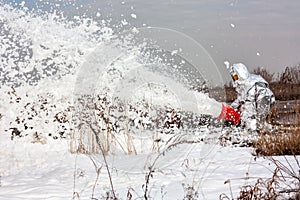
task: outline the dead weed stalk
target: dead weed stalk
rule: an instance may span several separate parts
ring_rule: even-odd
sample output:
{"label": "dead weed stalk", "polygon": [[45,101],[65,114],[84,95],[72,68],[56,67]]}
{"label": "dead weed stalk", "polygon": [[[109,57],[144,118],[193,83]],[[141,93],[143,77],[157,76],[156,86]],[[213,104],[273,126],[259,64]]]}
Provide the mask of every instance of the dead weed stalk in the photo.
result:
{"label": "dead weed stalk", "polygon": [[180,145],[185,144],[190,144],[197,143],[197,141],[191,141],[187,140],[184,136],[180,135],[176,135],[172,137],[166,142],[167,146],[160,152],[157,155],[154,159],[154,160],[148,167],[148,171],[145,176],[145,180],[146,182],[142,186],[144,190],[144,199],[147,200],[150,198],[150,192],[149,187],[150,183],[150,179],[153,178],[154,174],[158,169],[157,170],[156,165],[160,158],[170,151],[174,148]]}
{"label": "dead weed stalk", "polygon": [[[281,199],[300,200],[300,160],[295,155],[289,159],[285,156],[283,157],[283,161],[280,161],[279,158],[273,157],[269,157],[270,160],[275,166],[272,177],[267,179],[258,178],[254,185],[246,185],[242,186],[238,195],[235,199],[232,194],[231,188],[230,186],[231,197],[230,197],[223,193],[219,197],[220,200],[270,200]],[[227,181],[225,184],[229,182]]]}
{"label": "dead weed stalk", "polygon": [[110,185],[113,198],[113,200],[117,200],[117,198],[115,192],[113,183],[111,174],[108,163],[106,157],[106,153],[107,153],[103,147],[99,137],[99,132],[90,125],[91,130],[92,130],[96,137],[97,144],[98,144],[102,154],[104,161],[107,173],[108,173],[109,181]]}

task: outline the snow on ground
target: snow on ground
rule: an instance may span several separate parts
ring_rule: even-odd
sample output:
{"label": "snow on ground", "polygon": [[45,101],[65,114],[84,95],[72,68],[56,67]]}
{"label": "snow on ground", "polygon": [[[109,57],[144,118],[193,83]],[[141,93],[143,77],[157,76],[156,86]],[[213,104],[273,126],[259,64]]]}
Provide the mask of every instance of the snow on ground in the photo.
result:
{"label": "snow on ground", "polygon": [[[56,132],[60,131],[63,124],[56,122],[54,116],[72,103],[66,99],[70,94],[63,89],[69,83],[71,88],[73,80],[69,77],[62,80],[47,82],[41,81],[39,86],[31,86],[16,88],[13,96],[8,94],[11,88],[2,88],[2,102],[1,111],[3,115],[0,121],[1,126],[0,139],[0,199],[53,199],[57,200],[64,199],[104,199],[111,190],[108,175],[103,157],[100,153],[96,154],[80,154],[70,153],[72,141],[67,133],[62,137]],[[230,196],[230,186],[235,196],[238,194],[240,187],[246,184],[255,182],[259,177],[266,178],[271,177],[273,168],[269,161],[261,158],[254,160],[251,148],[243,148],[227,144],[224,140],[221,144],[219,138],[226,130],[216,127],[203,126],[195,129],[178,129],[172,134],[158,132],[154,136],[151,131],[137,129],[132,135],[132,145],[137,153],[127,154],[117,146],[106,157],[116,195],[121,199],[126,199],[128,192],[132,195],[132,199],[143,198],[146,186],[146,178],[150,165],[154,171],[149,181],[147,195],[153,199],[183,199],[189,192],[202,199],[218,199],[220,194],[225,193]],[[17,127],[21,132],[22,137],[15,135],[12,140],[10,127]],[[237,135],[247,137],[247,133],[237,129],[231,133],[232,136]],[[123,135],[121,130],[119,137],[119,142],[127,142],[122,140]],[[31,118],[32,109],[39,112]],[[24,108],[29,102],[31,106],[29,110]],[[24,128],[24,124],[34,129]],[[230,184],[223,184],[230,179]],[[20,120],[25,122],[16,122],[16,118]],[[100,174],[97,180],[97,170]],[[48,88],[46,92],[41,88]],[[202,96],[205,101],[208,97]],[[35,132],[39,132],[38,138]]]}
{"label": "snow on ground", "polygon": [[[32,143],[32,138],[23,138],[11,141],[7,135],[2,133],[0,143],[1,149],[0,153],[1,175],[0,199],[72,199],[74,193],[82,199],[91,199],[94,185],[95,187],[94,198],[100,198],[110,191],[109,180],[101,154],[93,155],[73,154],[69,153],[69,141],[64,139],[58,140],[48,140],[46,144]],[[259,177],[266,178],[272,176],[272,167],[267,159],[260,158],[255,161],[250,148],[230,147],[232,146],[222,147],[217,144],[196,143],[178,145],[159,158],[154,168],[155,170],[149,184],[150,191],[149,195],[154,199],[184,199],[184,186],[193,186],[198,193],[200,199],[218,199],[219,195],[223,193],[230,195],[229,184],[223,184],[229,179],[235,196],[241,186],[254,181]],[[115,154],[107,156],[107,160],[112,177],[114,188],[118,197],[126,200],[127,191],[131,192],[134,198],[143,197],[143,187],[146,183],[145,176],[148,172],[147,167],[152,164],[157,155],[156,153],[140,153],[136,155]],[[101,168],[99,178],[96,184],[97,172],[93,160],[96,164],[97,168]]]}

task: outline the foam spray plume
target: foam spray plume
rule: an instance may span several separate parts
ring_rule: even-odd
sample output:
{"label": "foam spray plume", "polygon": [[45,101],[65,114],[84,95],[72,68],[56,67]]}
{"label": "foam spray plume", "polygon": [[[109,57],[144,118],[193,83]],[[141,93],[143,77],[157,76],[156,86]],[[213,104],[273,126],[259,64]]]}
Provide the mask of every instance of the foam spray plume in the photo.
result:
{"label": "foam spray plume", "polygon": [[[96,20],[82,16],[75,16],[70,20],[58,12],[40,12],[27,9],[23,3],[18,9],[1,2],[0,12],[1,40],[1,47],[0,88],[4,94],[1,98],[0,112],[5,114],[4,127],[11,122],[15,123],[15,128],[24,135],[36,133],[57,132],[57,128],[49,123],[41,128],[38,124],[46,122],[50,115],[60,119],[57,114],[69,109],[77,114],[82,112],[82,97],[101,100],[105,99],[107,105],[128,103],[138,110],[146,110],[150,104],[154,106],[153,110],[166,109],[172,109],[200,114],[214,114],[220,112],[220,104],[206,95],[212,83],[212,71],[218,71],[213,61],[202,46],[184,34],[172,30],[161,28],[136,28],[131,26],[124,32],[115,32],[121,24],[111,25],[106,20]],[[37,117],[40,121],[35,124],[31,121],[30,127],[39,126],[36,131],[27,128],[29,123],[21,126],[16,119],[16,115],[25,112],[27,104],[36,105],[41,109],[41,103],[46,101],[55,104],[55,108],[48,109],[44,116]],[[157,111],[148,114],[150,119],[157,118]],[[90,117],[94,116],[96,107],[86,114]],[[18,99],[17,105],[12,103],[12,98]],[[214,79],[223,80],[215,75]],[[40,109],[36,115],[42,115]]]}

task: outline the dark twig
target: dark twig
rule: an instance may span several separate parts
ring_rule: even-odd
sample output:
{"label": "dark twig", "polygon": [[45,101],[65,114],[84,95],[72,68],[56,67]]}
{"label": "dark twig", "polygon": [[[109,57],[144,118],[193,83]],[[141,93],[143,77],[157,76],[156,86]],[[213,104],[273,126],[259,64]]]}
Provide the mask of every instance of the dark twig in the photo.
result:
{"label": "dark twig", "polygon": [[[144,186],[145,187],[144,196],[145,200],[148,200],[149,194],[149,188],[150,178],[152,178],[155,171],[155,166],[160,157],[163,156],[169,151],[173,148],[181,144],[189,144],[198,143],[194,141],[189,141],[185,140],[180,137],[179,136],[179,141],[178,138],[173,139],[176,141],[173,143],[172,143],[166,147],[163,151],[158,154],[151,165],[148,168],[149,170],[145,177],[146,183]],[[167,143],[171,142],[170,139]]]}
{"label": "dark twig", "polygon": [[99,177],[102,167],[101,165],[99,168],[98,168],[96,163],[93,158],[89,155],[89,157],[91,160],[95,168],[97,174],[95,182],[93,186],[92,193],[92,199],[94,199],[94,193],[96,185],[98,181]]}
{"label": "dark twig", "polygon": [[97,144],[99,145],[101,151],[105,164],[106,168],[109,178],[111,188],[114,200],[117,200],[117,198],[115,194],[114,188],[112,180],[112,178],[109,167],[108,166],[108,162],[107,162],[105,153],[100,140],[98,131],[97,131],[93,128],[91,124],[90,123],[90,127],[93,132],[95,135]]}

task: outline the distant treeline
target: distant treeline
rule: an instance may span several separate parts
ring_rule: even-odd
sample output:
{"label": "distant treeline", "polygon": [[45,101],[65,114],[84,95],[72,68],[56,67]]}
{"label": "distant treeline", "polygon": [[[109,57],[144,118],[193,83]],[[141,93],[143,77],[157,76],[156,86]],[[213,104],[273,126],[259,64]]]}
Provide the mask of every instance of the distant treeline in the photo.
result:
{"label": "distant treeline", "polygon": [[[286,67],[283,72],[279,73],[275,76],[275,73],[271,73],[266,70],[262,68],[256,68],[252,73],[260,75],[269,83],[270,87],[274,94],[277,101],[278,100],[283,101],[300,99],[300,64],[293,67]],[[213,88],[210,92],[210,96],[220,101],[232,102],[236,97],[236,90],[232,87],[232,83],[230,83],[221,88]],[[225,89],[225,95],[223,94]]]}

